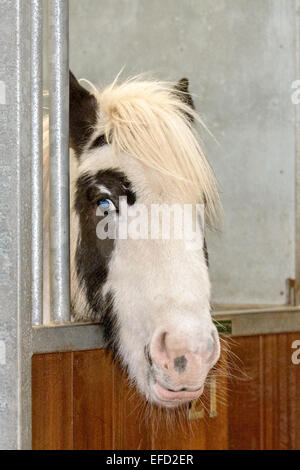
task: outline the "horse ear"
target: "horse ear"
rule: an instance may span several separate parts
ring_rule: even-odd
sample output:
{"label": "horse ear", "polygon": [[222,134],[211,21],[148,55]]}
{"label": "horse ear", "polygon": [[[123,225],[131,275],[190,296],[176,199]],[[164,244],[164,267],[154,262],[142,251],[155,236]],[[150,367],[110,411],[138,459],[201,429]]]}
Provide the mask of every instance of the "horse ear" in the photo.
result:
{"label": "horse ear", "polygon": [[[186,78],[181,78],[175,86],[175,90],[179,92],[177,94],[180,99],[193,110],[195,109],[194,103],[191,95],[189,91],[189,80]],[[193,116],[189,115],[188,116],[189,120],[192,122],[194,121]]]}
{"label": "horse ear", "polygon": [[95,97],[79,84],[79,83],[71,71],[70,70],[69,77],[69,115],[70,125],[69,123],[70,131],[70,146],[74,149],[76,154],[79,156],[93,132],[93,129],[96,124],[97,118],[97,101]]}

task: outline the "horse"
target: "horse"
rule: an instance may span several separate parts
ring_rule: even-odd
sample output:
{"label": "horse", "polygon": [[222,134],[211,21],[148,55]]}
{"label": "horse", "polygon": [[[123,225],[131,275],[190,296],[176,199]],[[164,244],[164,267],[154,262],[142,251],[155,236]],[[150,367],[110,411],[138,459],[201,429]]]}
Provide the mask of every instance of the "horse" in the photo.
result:
{"label": "horse", "polygon": [[[70,134],[70,236],[71,308],[73,321],[98,321],[102,324],[106,346],[120,362],[130,380],[149,403],[168,408],[175,408],[201,396],[208,373],[218,361],[220,354],[220,340],[211,316],[210,301],[210,286],[206,246],[203,242],[199,249],[188,249],[187,240],[172,233],[167,237],[161,237],[162,228],[156,229],[156,236],[151,236],[149,224],[144,227],[144,236],[134,237],[120,236],[120,222],[137,207],[149,209],[155,207],[194,207],[200,204],[204,209],[204,216],[193,215],[193,222],[204,235],[204,220],[214,224],[219,212],[219,197],[214,174],[203,152],[194,121],[201,121],[195,110],[187,79],[181,79],[178,83],[164,82],[139,76],[120,83],[116,80],[100,92],[90,81],[88,89],[70,72],[69,130]],[[47,118],[44,124],[44,290],[44,312],[50,312],[49,278],[49,137]],[[99,236],[99,223],[104,222],[115,235],[109,237]]]}

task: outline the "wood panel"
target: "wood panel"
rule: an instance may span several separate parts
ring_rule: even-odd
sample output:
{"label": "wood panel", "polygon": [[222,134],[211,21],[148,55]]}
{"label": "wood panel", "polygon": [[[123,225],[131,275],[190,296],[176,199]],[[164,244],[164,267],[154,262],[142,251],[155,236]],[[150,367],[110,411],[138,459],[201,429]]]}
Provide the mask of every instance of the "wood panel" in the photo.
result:
{"label": "wood panel", "polygon": [[300,333],[244,337],[231,340],[231,353],[224,350],[221,363],[215,372],[217,383],[217,413],[215,417],[208,417],[212,410],[210,387],[206,387],[206,392],[204,417],[193,421],[188,420],[188,410],[170,411],[147,406],[141,396],[130,386],[118,365],[112,365],[109,355],[103,350],[36,355],[32,362],[33,408],[33,448],[38,449],[222,449],[300,449],[300,365],[291,364],[292,342],[300,337]]}
{"label": "wood panel", "polygon": [[291,359],[292,353],[291,344],[295,339],[299,339],[300,335],[291,335],[277,335],[266,337],[264,343],[264,365],[263,384],[262,388],[264,392],[262,397],[263,407],[265,414],[263,421],[265,425],[262,428],[262,439],[265,449],[300,449],[300,436],[299,432],[300,422],[300,367],[293,364]]}
{"label": "wood panel", "polygon": [[73,378],[74,384],[74,449],[84,450],[89,449],[113,449],[113,443],[113,371],[112,367],[107,367],[108,359],[104,350],[94,350],[90,351],[74,352],[74,374]]}
{"label": "wood panel", "polygon": [[238,366],[244,373],[236,373],[237,377],[230,380],[231,391],[228,398],[228,426],[229,448],[234,449],[300,449],[300,366],[294,365],[291,360],[292,352],[291,346],[293,341],[300,338],[300,334],[281,334],[236,338],[231,351],[238,356],[240,361]]}
{"label": "wood panel", "polygon": [[229,382],[228,401],[228,412],[229,428],[228,432],[229,446],[232,449],[258,449],[262,447],[260,432],[263,417],[262,415],[261,390],[257,390],[261,385],[261,377],[262,373],[261,360],[261,338],[253,337],[244,337],[242,338],[235,338],[231,345],[232,376],[233,376]]}
{"label": "wood panel", "polygon": [[113,365],[110,355],[104,350],[96,350],[92,351],[74,352],[74,449],[142,449],[149,448],[149,442],[147,430],[147,424],[143,419],[144,402],[134,389],[129,387],[127,380],[117,363]]}
{"label": "wood panel", "polygon": [[72,385],[72,361],[73,353],[60,353],[36,355],[32,357],[32,443],[33,449],[49,450],[62,449],[73,449],[73,408],[72,404],[73,400]]}
{"label": "wood panel", "polygon": [[[151,449],[151,417],[146,402],[136,390],[136,389],[130,386],[126,376],[118,364],[115,364],[113,370],[114,383],[113,390],[114,401],[113,416],[113,448],[121,450],[124,449]],[[107,367],[112,367],[110,362]]]}

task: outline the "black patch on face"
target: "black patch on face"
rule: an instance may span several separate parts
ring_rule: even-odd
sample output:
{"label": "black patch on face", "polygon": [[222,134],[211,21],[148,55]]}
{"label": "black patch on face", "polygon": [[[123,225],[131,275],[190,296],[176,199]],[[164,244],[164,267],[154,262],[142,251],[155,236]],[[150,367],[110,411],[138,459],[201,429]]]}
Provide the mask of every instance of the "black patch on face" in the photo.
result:
{"label": "black patch on face", "polygon": [[114,310],[113,295],[110,291],[106,296],[103,303],[104,305],[101,321],[103,327],[103,331],[105,344],[107,349],[111,351],[114,359],[116,359],[118,348],[118,344],[119,330],[117,322],[117,318],[116,314]]}
{"label": "black patch on face", "polygon": [[183,355],[179,357],[176,357],[174,360],[174,369],[180,374],[184,372],[186,368],[187,362],[187,360],[185,356]]}
{"label": "black patch on face", "polygon": [[[114,204],[118,213],[119,205],[119,197],[123,196],[127,196],[127,202],[130,206],[135,203],[136,197],[126,176],[120,171],[110,169],[98,171],[95,175],[90,173],[86,173],[79,177],[76,184],[76,191],[74,207],[79,217],[80,232],[75,257],[77,273],[79,281],[84,286],[88,303],[91,311],[96,318],[105,312],[105,302],[102,296],[102,287],[107,278],[108,272],[108,266],[114,246],[114,240],[109,238],[102,240],[97,237],[96,229],[98,222],[105,216],[97,216],[96,213],[99,200],[110,199]],[[104,186],[112,193],[109,195],[105,192],[101,192],[100,185]]]}
{"label": "black patch on face", "polygon": [[82,152],[85,145],[86,145],[92,134],[97,121],[97,102],[95,96],[90,93],[84,88],[81,86],[70,70],[69,80],[70,78],[69,97],[70,141],[70,145],[79,157]]}

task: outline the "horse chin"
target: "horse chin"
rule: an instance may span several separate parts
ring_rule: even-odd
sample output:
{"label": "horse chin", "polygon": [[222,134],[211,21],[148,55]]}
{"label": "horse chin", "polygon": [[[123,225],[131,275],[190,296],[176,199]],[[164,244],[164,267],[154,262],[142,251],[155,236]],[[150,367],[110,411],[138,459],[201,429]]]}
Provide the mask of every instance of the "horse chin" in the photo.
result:
{"label": "horse chin", "polygon": [[203,394],[204,388],[204,384],[197,389],[192,391],[181,391],[177,392],[169,390],[164,387],[154,380],[153,382],[149,384],[148,401],[152,403],[161,407],[170,408],[177,408],[183,405],[185,405],[198,398]]}

